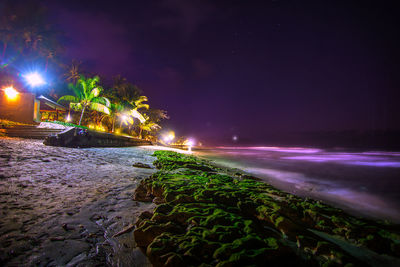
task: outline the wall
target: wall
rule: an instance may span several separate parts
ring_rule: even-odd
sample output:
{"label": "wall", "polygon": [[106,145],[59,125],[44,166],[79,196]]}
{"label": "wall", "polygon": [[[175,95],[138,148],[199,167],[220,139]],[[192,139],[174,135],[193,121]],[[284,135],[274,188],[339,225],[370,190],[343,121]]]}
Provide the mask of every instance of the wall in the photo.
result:
{"label": "wall", "polygon": [[0,118],[23,123],[34,123],[34,106],[35,98],[34,94],[28,93],[19,93],[15,100],[9,100],[5,95],[3,90],[0,90]]}

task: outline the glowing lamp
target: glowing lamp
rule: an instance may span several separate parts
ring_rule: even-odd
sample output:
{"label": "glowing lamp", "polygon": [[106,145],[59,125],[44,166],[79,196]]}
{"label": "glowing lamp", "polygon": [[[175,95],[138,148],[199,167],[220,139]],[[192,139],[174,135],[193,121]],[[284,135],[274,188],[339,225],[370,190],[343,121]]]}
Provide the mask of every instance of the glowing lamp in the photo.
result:
{"label": "glowing lamp", "polygon": [[195,143],[191,140],[187,140],[186,145],[190,147],[192,147],[194,144]]}
{"label": "glowing lamp", "polygon": [[16,99],[18,96],[19,92],[15,90],[12,86],[5,88],[4,91],[7,98],[7,99],[12,100],[16,100]]}
{"label": "glowing lamp", "polygon": [[41,75],[36,72],[32,73],[30,73],[26,75],[24,75],[24,77],[30,86],[35,87],[40,86],[44,84],[45,84],[45,82]]}
{"label": "glowing lamp", "polygon": [[173,131],[169,131],[171,132],[168,134],[168,138],[171,142],[175,137],[175,133]]}
{"label": "glowing lamp", "polygon": [[66,118],[66,122],[70,122],[71,120],[71,116],[68,114]]}
{"label": "glowing lamp", "polygon": [[188,152],[191,153],[192,151],[192,147],[195,143],[194,140],[190,139],[187,139],[189,140],[185,140],[187,141],[185,142],[188,147]]}
{"label": "glowing lamp", "polygon": [[122,123],[126,125],[128,124],[127,119],[128,121],[128,116],[124,115],[122,115],[121,117],[120,115],[121,121]]}

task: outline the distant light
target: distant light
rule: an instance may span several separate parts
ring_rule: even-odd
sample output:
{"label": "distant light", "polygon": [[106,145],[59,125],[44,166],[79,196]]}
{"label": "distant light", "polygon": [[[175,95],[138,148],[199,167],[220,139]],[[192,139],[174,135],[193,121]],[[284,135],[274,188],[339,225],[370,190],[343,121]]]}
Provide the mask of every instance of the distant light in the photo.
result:
{"label": "distant light", "polygon": [[39,86],[45,84],[45,82],[41,75],[36,72],[35,72],[24,75],[24,77],[30,86],[34,87]]}
{"label": "distant light", "polygon": [[190,147],[194,145],[196,143],[191,139],[187,139],[189,140],[186,140],[185,144]]}
{"label": "distant light", "polygon": [[121,122],[125,125],[129,124],[128,123],[127,119],[128,121],[128,116],[124,115],[121,115],[120,118],[121,118]]}
{"label": "distant light", "polygon": [[185,142],[185,143],[188,147],[188,152],[191,153],[192,151],[192,147],[195,143],[196,142],[192,139],[187,139]]}
{"label": "distant light", "polygon": [[16,100],[16,99],[18,96],[19,92],[15,90],[12,86],[10,86],[4,89],[6,97],[8,98],[6,99],[12,100]]}
{"label": "distant light", "polygon": [[234,142],[238,141],[238,136],[236,135],[235,134],[232,138],[232,139]]}
{"label": "distant light", "polygon": [[66,122],[70,122],[71,120],[71,116],[68,114],[66,118]]}
{"label": "distant light", "polygon": [[163,136],[163,141],[168,144],[169,143],[173,140],[175,139],[175,135],[174,131],[170,131],[169,133]]}
{"label": "distant light", "polygon": [[171,142],[175,137],[175,136],[174,132],[171,131],[168,135],[168,138]]}

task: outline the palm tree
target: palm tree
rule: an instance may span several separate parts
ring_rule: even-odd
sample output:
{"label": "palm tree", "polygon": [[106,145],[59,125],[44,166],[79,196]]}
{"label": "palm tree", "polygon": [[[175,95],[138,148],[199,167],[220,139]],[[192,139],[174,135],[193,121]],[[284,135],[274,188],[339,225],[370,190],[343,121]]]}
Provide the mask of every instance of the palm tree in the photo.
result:
{"label": "palm tree", "polygon": [[113,92],[116,97],[122,101],[127,102],[131,102],[134,100],[138,99],[141,93],[141,90],[136,86],[128,82],[126,78],[125,78],[120,75],[118,75],[113,77],[113,88],[114,92]]}
{"label": "palm tree", "polygon": [[54,30],[54,27],[49,23],[48,18],[49,13],[44,4],[34,1],[7,1],[0,7],[0,41],[3,46],[1,56],[3,60],[9,46],[14,52],[18,52],[14,58],[25,61],[30,60],[35,60],[43,57],[46,61],[46,71],[49,60],[54,61],[56,55],[62,48],[58,40],[60,32]]}
{"label": "palm tree", "polygon": [[66,66],[67,71],[64,74],[65,80],[68,82],[75,84],[80,77],[80,73],[79,75],[80,70],[79,69],[82,62],[77,60],[73,59],[70,66]]}
{"label": "palm tree", "polygon": [[6,20],[2,19],[0,23],[0,42],[2,42],[3,46],[1,57],[1,60],[4,60],[5,58],[6,51],[8,46],[13,39],[13,34],[11,28],[7,22]]}
{"label": "palm tree", "polygon": [[71,83],[69,84],[70,90],[71,88],[76,96],[66,95],[59,98],[58,102],[63,101],[70,101],[70,107],[76,110],[82,110],[82,111],[78,125],[80,125],[86,108],[89,108],[106,114],[110,114],[110,102],[107,98],[99,96],[103,89],[102,87],[97,85],[99,81],[99,77],[95,76],[92,78],[85,78],[82,74],[75,85]]}
{"label": "palm tree", "polygon": [[139,128],[139,132],[138,137],[141,138],[142,138],[142,131],[151,132],[151,131],[155,131],[161,129],[161,126],[156,123],[153,121],[151,121],[149,117],[145,114],[143,115],[145,119],[145,121],[144,122],[140,122],[138,126]]}
{"label": "palm tree", "polygon": [[[112,132],[114,132],[115,128],[115,123],[117,116],[121,116],[123,111],[125,107],[125,106],[119,103],[112,103],[110,108],[112,121]],[[122,125],[122,122],[121,123]]]}
{"label": "palm tree", "polygon": [[169,116],[168,116],[166,111],[158,109],[150,109],[145,113],[147,114],[143,114],[144,118],[145,118],[145,122],[140,122],[138,126],[139,128],[139,135],[137,136],[141,137],[143,131],[147,132],[147,135],[153,135],[159,130],[162,128],[159,124],[160,121],[164,119],[169,119]]}
{"label": "palm tree", "polygon": [[[145,123],[146,119],[142,113],[137,110],[142,108],[149,109],[149,105],[146,103],[142,103],[148,101],[148,98],[145,96],[140,96],[139,98],[133,101],[129,102],[129,103],[133,108],[128,112],[130,112],[130,116],[139,120],[139,124],[141,124]],[[133,120],[132,123],[130,124],[133,124]]]}

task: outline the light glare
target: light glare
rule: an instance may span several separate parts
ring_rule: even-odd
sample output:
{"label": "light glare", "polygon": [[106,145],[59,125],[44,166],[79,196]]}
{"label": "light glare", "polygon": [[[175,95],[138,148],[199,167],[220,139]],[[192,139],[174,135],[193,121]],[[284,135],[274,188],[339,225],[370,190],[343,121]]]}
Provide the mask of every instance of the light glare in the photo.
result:
{"label": "light glare", "polygon": [[7,97],[7,99],[11,100],[15,100],[18,96],[19,92],[15,90],[11,85],[10,87],[8,87],[4,89],[6,97]]}
{"label": "light glare", "polygon": [[24,76],[29,85],[33,87],[39,86],[45,84],[45,82],[43,78],[36,72],[32,73],[30,73]]}

